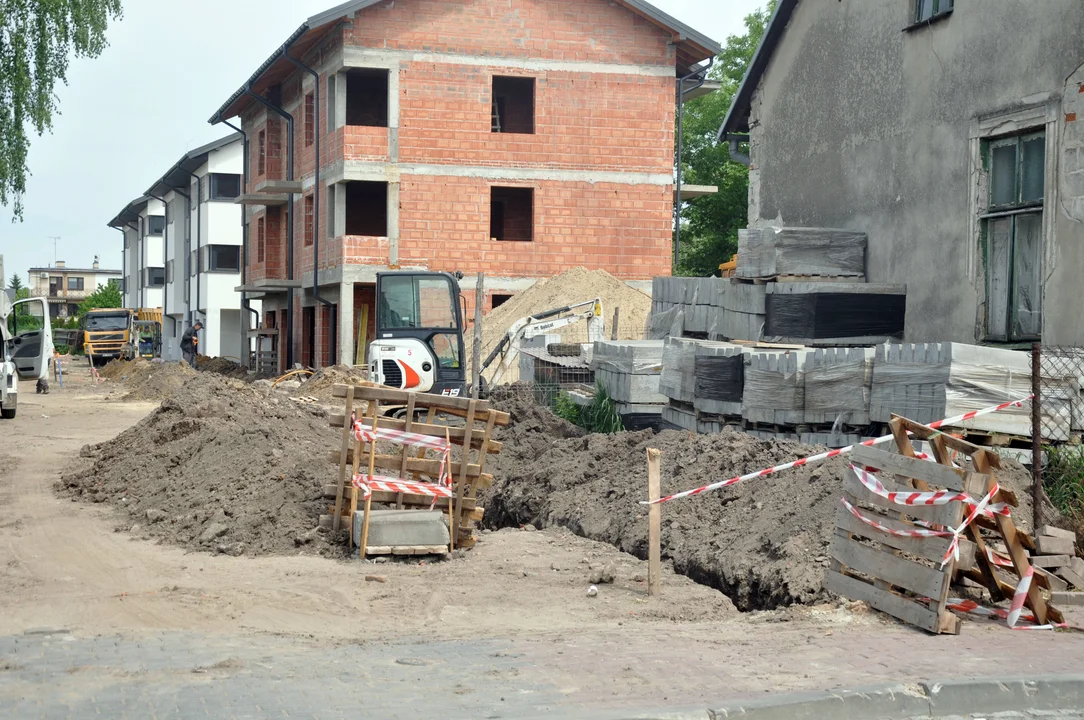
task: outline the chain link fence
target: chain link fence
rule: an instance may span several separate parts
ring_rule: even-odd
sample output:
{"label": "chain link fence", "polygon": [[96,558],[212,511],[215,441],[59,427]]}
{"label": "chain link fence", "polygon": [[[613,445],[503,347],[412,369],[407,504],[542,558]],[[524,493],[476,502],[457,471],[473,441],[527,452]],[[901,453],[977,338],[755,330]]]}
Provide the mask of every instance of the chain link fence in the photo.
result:
{"label": "chain link fence", "polygon": [[1032,348],[1032,384],[1037,403],[1038,412],[1033,414],[1034,433],[1033,452],[1039,459],[1033,461],[1033,472],[1036,485],[1062,513],[1080,519],[1084,503],[1084,446],[1080,443],[1084,432],[1084,348],[1079,347],[1036,345]]}

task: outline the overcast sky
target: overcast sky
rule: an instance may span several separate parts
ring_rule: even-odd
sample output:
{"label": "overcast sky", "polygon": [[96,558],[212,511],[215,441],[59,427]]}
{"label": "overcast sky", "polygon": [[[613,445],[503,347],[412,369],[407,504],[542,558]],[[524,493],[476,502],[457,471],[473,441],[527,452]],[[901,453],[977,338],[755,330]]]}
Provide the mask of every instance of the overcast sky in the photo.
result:
{"label": "overcast sky", "polygon": [[[28,162],[32,173],[24,199],[25,221],[12,225],[10,209],[0,207],[0,254],[4,255],[6,282],[14,271],[26,278],[27,268],[64,260],[69,267],[86,267],[100,254],[103,267],[121,267],[120,233],[105,226],[130,200],[137,197],[188,150],[227,134],[228,128],[209,126],[206,121],[228,96],[309,16],[337,5],[339,0],[187,0],[183,3],[154,0],[124,0],[125,17],[108,29],[109,46],[98,59],[72,62],[66,87],[59,88],[61,116],[55,118],[53,133],[32,140]],[[765,0],[653,0],[656,6],[718,41],[743,30],[742,19]]]}

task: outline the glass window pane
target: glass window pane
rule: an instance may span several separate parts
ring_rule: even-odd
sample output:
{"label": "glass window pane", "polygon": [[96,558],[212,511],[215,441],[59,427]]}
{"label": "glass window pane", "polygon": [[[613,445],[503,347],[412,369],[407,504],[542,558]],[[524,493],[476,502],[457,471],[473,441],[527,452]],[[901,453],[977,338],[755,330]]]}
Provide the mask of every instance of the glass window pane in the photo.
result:
{"label": "glass window pane", "polygon": [[987,284],[987,337],[993,340],[1007,340],[1010,288],[1009,284],[1010,276],[1012,218],[998,218],[987,222],[987,253],[986,262]]}
{"label": "glass window pane", "polygon": [[1045,136],[1040,135],[1022,140],[1021,201],[1026,202],[1042,201],[1044,194],[1045,152]]}
{"label": "glass window pane", "polygon": [[932,16],[933,12],[934,0],[916,0],[916,21],[922,21],[927,19]]}
{"label": "glass window pane", "polygon": [[455,315],[455,302],[450,285],[445,278],[420,278],[418,284],[419,301],[421,313],[421,327],[430,328],[456,328]]}
{"label": "glass window pane", "polygon": [[997,206],[1009,204],[1016,202],[1016,173],[1017,169],[1016,144],[1015,139],[1006,143],[1000,143],[991,147],[990,198],[991,205]]}
{"label": "glass window pane", "polygon": [[1027,339],[1039,337],[1041,333],[1042,267],[1042,213],[1017,215],[1013,248],[1013,276],[1014,288],[1013,335],[1014,339]]}
{"label": "glass window pane", "polygon": [[381,280],[379,303],[380,323],[381,327],[389,329],[410,328],[418,327],[414,298],[414,285],[413,278],[406,276],[386,277]]}

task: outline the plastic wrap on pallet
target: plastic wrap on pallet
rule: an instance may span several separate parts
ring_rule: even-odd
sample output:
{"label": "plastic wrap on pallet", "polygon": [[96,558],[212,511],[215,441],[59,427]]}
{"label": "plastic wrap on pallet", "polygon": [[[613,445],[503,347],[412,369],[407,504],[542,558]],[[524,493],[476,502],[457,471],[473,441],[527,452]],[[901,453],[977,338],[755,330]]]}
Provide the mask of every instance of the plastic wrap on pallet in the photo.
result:
{"label": "plastic wrap on pallet", "polygon": [[875,350],[866,348],[827,348],[816,350],[806,358],[805,371],[805,420],[809,423],[841,422],[848,425],[868,425],[873,362]]}
{"label": "plastic wrap on pallet", "polygon": [[595,341],[591,369],[596,371],[601,370],[627,374],[648,375],[661,373],[663,358],[664,340],[620,340],[616,341]]}
{"label": "plastic wrap on pallet", "polygon": [[649,316],[645,330],[645,337],[650,340],[664,340],[671,337],[681,337],[684,331],[685,315],[681,305],[660,313]]}
{"label": "plastic wrap on pallet", "polygon": [[865,234],[848,230],[825,228],[771,227],[739,231],[739,244],[737,276],[747,278],[770,277],[781,275],[812,275],[864,277],[867,239]]}
{"label": "plastic wrap on pallet", "polygon": [[818,339],[837,339],[871,337],[903,337],[906,311],[906,296],[893,294],[860,294],[819,292],[808,294],[770,294],[766,296],[766,319],[765,336],[772,338]]}
{"label": "plastic wrap on pallet", "polygon": [[743,396],[745,369],[744,356],[739,352],[730,356],[702,356],[698,354],[695,358],[695,397],[701,399],[740,403]]}
{"label": "plastic wrap on pallet", "polygon": [[670,338],[665,341],[663,356],[663,365],[660,380],[659,392],[676,401],[692,404],[695,396],[695,361],[697,342],[693,340],[686,340],[678,338]]}
{"label": "plastic wrap on pallet", "polygon": [[742,410],[743,418],[751,422],[783,424],[797,424],[802,422],[805,404],[805,389],[804,372],[805,358],[812,351],[806,349],[774,353],[753,353],[749,355],[745,371]]}

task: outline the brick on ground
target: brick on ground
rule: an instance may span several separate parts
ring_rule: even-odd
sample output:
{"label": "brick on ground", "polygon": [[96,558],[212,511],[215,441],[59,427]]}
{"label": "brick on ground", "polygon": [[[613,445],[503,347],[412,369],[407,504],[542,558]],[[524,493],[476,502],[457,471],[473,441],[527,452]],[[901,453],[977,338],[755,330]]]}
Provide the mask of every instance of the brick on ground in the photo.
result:
{"label": "brick on ground", "polygon": [[1041,536],[1036,539],[1037,550],[1040,555],[1067,555],[1071,556],[1075,554],[1075,542],[1073,539],[1049,536]]}
{"label": "brick on ground", "polygon": [[1071,567],[1063,567],[1055,571],[1057,575],[1062,578],[1077,589],[1084,590],[1084,576],[1083,576]]}
{"label": "brick on ground", "polygon": [[1034,567],[1041,568],[1058,568],[1070,565],[1070,555],[1036,555],[1031,558],[1031,562]]}
{"label": "brick on ground", "polygon": [[1067,591],[1069,587],[1068,582],[1057,575],[1042,568],[1036,567],[1034,569],[1036,574],[1045,577],[1050,591]]}
{"label": "brick on ground", "polygon": [[1057,606],[1084,606],[1084,592],[1051,592],[1051,602]]}
{"label": "brick on ground", "polygon": [[1075,541],[1076,537],[1075,532],[1055,527],[1055,526],[1048,525],[1041,528],[1039,535],[1041,536],[1045,536],[1069,539]]}

